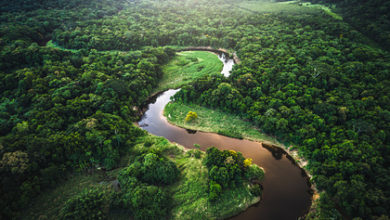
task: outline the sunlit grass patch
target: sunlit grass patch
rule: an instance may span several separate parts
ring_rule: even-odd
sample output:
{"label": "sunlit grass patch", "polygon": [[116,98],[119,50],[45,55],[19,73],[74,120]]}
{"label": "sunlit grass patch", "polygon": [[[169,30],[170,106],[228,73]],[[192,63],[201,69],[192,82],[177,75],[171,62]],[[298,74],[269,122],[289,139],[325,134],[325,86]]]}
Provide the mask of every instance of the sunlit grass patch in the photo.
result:
{"label": "sunlit grass patch", "polygon": [[[217,133],[227,136],[241,139],[243,138],[251,140],[261,141],[268,140],[266,141],[277,142],[274,138],[268,136],[257,129],[252,123],[243,120],[239,117],[235,115],[212,109],[193,104],[187,104],[177,103],[173,102],[166,105],[164,111],[164,115],[167,117],[168,121],[178,126],[194,130],[198,130]],[[191,123],[185,122],[186,115],[189,111],[193,111],[197,113],[198,118]]]}
{"label": "sunlit grass patch", "polygon": [[163,76],[156,91],[162,91],[171,88],[177,88],[205,75],[215,74],[219,74],[223,67],[223,63],[218,59],[217,55],[210,52],[200,51],[187,51],[179,53],[167,64],[162,67],[163,72]]}
{"label": "sunlit grass patch", "polygon": [[278,13],[280,12],[296,14],[307,13],[317,13],[321,11],[321,10],[335,19],[342,20],[341,16],[335,13],[328,7],[323,5],[317,4],[312,4],[308,2],[302,3],[295,1],[278,2],[276,3],[256,1],[241,1],[238,5],[241,9],[259,13],[270,13]]}

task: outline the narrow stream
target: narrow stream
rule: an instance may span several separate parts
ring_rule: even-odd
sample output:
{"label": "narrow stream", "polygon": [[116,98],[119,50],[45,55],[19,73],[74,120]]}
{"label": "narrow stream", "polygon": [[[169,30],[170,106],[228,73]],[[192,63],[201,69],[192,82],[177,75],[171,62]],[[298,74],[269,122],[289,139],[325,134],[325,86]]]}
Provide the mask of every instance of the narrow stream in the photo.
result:
{"label": "narrow stream", "polygon": [[[262,183],[264,189],[261,202],[251,207],[244,212],[231,219],[249,220],[260,219],[273,220],[296,219],[305,214],[311,206],[311,188],[307,181],[306,175],[296,164],[286,157],[286,154],[274,154],[265,148],[260,143],[252,141],[236,139],[212,133],[191,131],[169,124],[162,113],[165,106],[173,95],[180,90],[176,90],[169,90],[156,96],[151,100],[147,110],[140,121],[138,123],[140,127],[157,136],[162,136],[187,148],[193,148],[194,144],[199,144],[202,150],[206,150],[209,147],[214,146],[222,150],[229,149],[235,150],[241,152],[246,157],[252,158],[254,163],[264,168],[265,172],[265,177]],[[223,74],[227,77],[234,63],[233,61],[224,57],[220,56],[225,65]]]}

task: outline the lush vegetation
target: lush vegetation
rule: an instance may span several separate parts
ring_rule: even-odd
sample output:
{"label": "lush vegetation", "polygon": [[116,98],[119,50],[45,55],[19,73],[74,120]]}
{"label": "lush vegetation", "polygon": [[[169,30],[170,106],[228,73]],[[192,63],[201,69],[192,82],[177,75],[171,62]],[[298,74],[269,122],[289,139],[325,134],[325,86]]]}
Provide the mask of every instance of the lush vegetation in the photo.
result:
{"label": "lush vegetation", "polygon": [[160,91],[165,90],[169,88],[178,88],[194,80],[203,76],[215,74],[220,74],[223,64],[218,58],[215,54],[209,52],[199,51],[184,51],[176,54],[167,64],[162,67],[163,74],[162,78],[159,83],[157,90]]}
{"label": "lush vegetation", "polygon": [[2,147],[1,173],[2,185],[2,207],[8,207],[4,212],[9,212],[17,207],[26,205],[31,197],[39,194],[40,190],[53,184],[68,170],[75,168],[87,169],[94,166],[102,166],[107,169],[111,169],[117,166],[121,156],[131,144],[142,132],[131,123],[137,115],[133,107],[140,105],[147,97],[157,83],[161,72],[159,66],[173,54],[171,50],[159,48],[123,54],[91,52],[86,56],[55,50],[48,50],[49,53],[56,53],[65,60],[57,60],[50,58],[50,54],[40,54],[49,57],[42,66],[24,68],[1,74],[2,89],[1,108],[1,121]]}
{"label": "lush vegetation", "polygon": [[[208,46],[228,48],[236,51],[242,62],[235,66],[229,79],[216,75],[199,78],[190,86],[184,86],[175,98],[177,102],[196,104],[234,114],[249,121],[265,132],[295,145],[308,160],[313,179],[319,189],[324,190],[318,210],[312,217],[340,217],[342,212],[344,216],[371,219],[389,216],[390,192],[389,149],[390,131],[389,90],[390,56],[381,46],[388,47],[388,1],[367,1],[363,4],[352,4],[348,1],[337,1],[345,21],[334,18],[319,8],[279,3],[271,10],[262,10],[257,1],[205,1],[113,0],[64,1],[60,0],[26,1],[0,1],[0,195],[1,219],[21,218],[23,209],[44,190],[54,186],[72,172],[92,170],[97,167],[108,170],[118,168],[125,157],[138,164],[140,169],[150,166],[142,161],[146,156],[163,164],[164,175],[145,179],[130,174],[122,178],[128,186],[118,197],[121,204],[109,204],[115,209],[129,209],[135,217],[160,215],[169,217],[169,210],[178,210],[166,203],[156,204],[143,201],[151,195],[157,202],[177,198],[165,189],[179,183],[187,183],[176,172],[166,155],[139,149],[156,145],[145,140],[143,132],[131,123],[137,118],[138,108],[157,87],[162,77],[161,67],[173,57],[175,51],[167,45],[186,46]],[[78,212],[72,208],[77,201],[95,197],[103,199],[95,207],[105,207],[105,196],[86,192],[67,197],[68,208],[63,209],[64,217]],[[209,188],[223,199],[225,188],[215,181]],[[373,48],[369,39],[353,28],[360,29],[379,44]]]}
{"label": "lush vegetation", "polygon": [[[228,150],[221,151],[214,147],[212,147],[207,149],[206,154],[204,161],[205,164],[208,169],[209,179],[209,200],[214,201],[218,200],[223,189],[230,187],[234,187],[238,185],[242,184],[244,179],[251,181],[259,182],[264,177],[264,172],[257,166],[251,164],[251,159],[245,159],[242,154],[233,150],[228,151]],[[259,197],[261,193],[261,186],[257,183],[258,184],[253,184],[250,188],[251,193]]]}
{"label": "lush vegetation", "polygon": [[[250,165],[246,166],[241,164],[238,158],[245,160],[240,153],[234,152],[237,157],[229,159],[227,164],[220,164],[221,168],[226,166],[231,167],[238,166],[240,163],[243,172],[238,176],[234,176],[234,174],[229,172],[227,175],[236,177],[237,182],[231,181],[227,186],[222,188],[221,184],[214,181],[217,177],[216,173],[211,174],[207,164],[214,159],[219,159],[234,153],[227,151],[220,151],[215,148],[209,148],[206,154],[196,149],[187,151],[184,157],[177,157],[176,161],[179,167],[181,167],[183,175],[179,182],[170,187],[173,194],[173,201],[174,207],[172,210],[172,218],[177,219],[223,219],[239,213],[260,200],[261,189],[258,183],[263,177],[263,171],[256,165]],[[216,186],[219,192],[214,191]],[[258,173],[252,173],[254,169]]]}
{"label": "lush vegetation", "polygon": [[[133,148],[129,149],[129,153],[125,163],[121,163],[119,168],[109,171],[96,170],[89,174],[75,175],[52,190],[46,192],[39,196],[34,204],[29,207],[23,215],[24,219],[46,218],[53,219],[96,219],[100,218],[117,219],[127,219],[130,215],[137,219],[195,219],[226,218],[238,213],[259,201],[261,192],[258,184],[263,179],[263,171],[256,165],[244,165],[245,169],[244,175],[240,176],[241,182],[233,187],[224,188],[217,201],[211,202],[209,195],[209,173],[205,163],[205,153],[197,149],[186,151],[181,147],[170,143],[164,138],[146,135],[137,139]],[[145,173],[145,168],[155,170]],[[115,185],[117,178],[119,186]]]}
{"label": "lush vegetation", "polygon": [[[73,198],[76,198],[84,192],[96,188],[100,190],[104,190],[108,192],[113,192],[107,185],[108,182],[117,177],[118,170],[108,171],[110,172],[105,172],[94,170],[90,170],[89,172],[75,173],[72,175],[68,175],[66,180],[60,182],[54,187],[50,189],[46,190],[34,199],[22,212],[21,219],[37,219],[41,218],[54,219],[60,219],[62,215],[60,215],[65,203]],[[110,193],[106,194],[110,198]],[[102,187],[102,183],[104,183],[104,187]]]}
{"label": "lush vegetation", "polygon": [[126,169],[119,175],[119,180],[121,187],[120,203],[119,207],[127,210],[131,210],[133,216],[137,219],[166,219],[168,218],[170,206],[171,204],[169,196],[166,191],[162,189],[162,188],[152,184],[151,185],[144,183],[137,179],[131,171],[137,172],[136,168],[132,167],[128,167],[131,169]]}
{"label": "lush vegetation", "polygon": [[[169,122],[178,126],[193,130],[199,130],[209,132],[218,133],[223,135],[240,139],[244,138],[250,140],[278,142],[275,138],[266,135],[250,122],[244,120],[240,117],[234,114],[221,111],[217,109],[212,109],[194,104],[188,104],[176,102],[172,102],[167,104],[164,110],[164,115],[168,120]],[[197,113],[197,119],[189,123],[186,122],[187,113],[192,111]]]}
{"label": "lush vegetation", "polygon": [[157,185],[165,185],[173,183],[177,179],[179,172],[177,168],[174,163],[170,161],[166,158],[160,155],[153,153],[147,153],[137,158],[126,170],[122,175],[135,177],[146,183]]}
{"label": "lush vegetation", "polygon": [[339,213],[330,207],[338,207],[348,216],[359,216],[367,218],[373,218],[388,214],[389,206],[388,168],[389,114],[388,100],[389,88],[389,56],[386,52],[363,43],[365,38],[340,21],[315,14],[285,15],[276,14],[272,16],[261,14],[255,15],[262,23],[257,25],[250,38],[241,38],[237,44],[238,54],[242,60],[241,64],[236,66],[230,78],[216,77],[205,77],[196,81],[190,86],[184,87],[175,97],[176,102],[194,103],[236,114],[251,121],[265,132],[297,146],[309,161],[309,166],[318,189],[327,191],[322,201],[327,204],[326,209],[321,210],[320,217],[340,217]]}
{"label": "lush vegetation", "polygon": [[110,198],[109,197],[110,193],[102,187],[98,188],[86,189],[81,193],[69,199],[64,205],[60,213],[61,219],[103,219],[107,218],[107,216],[110,204],[109,203]]}
{"label": "lush vegetation", "polygon": [[332,6],[336,11],[343,15],[343,18],[354,27],[368,36],[375,41],[378,45],[390,50],[390,20],[388,16],[390,9],[390,2],[386,0],[358,0],[353,2],[345,0],[338,1],[334,0],[307,0],[314,3],[319,3]]}

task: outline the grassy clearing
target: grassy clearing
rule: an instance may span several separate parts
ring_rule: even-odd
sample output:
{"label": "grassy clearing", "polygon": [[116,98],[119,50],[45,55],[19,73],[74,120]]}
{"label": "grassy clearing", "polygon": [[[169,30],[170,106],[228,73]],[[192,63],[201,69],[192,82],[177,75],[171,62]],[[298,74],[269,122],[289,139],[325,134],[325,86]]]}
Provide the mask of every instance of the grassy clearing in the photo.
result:
{"label": "grassy clearing", "polygon": [[267,2],[251,1],[243,1],[237,4],[237,6],[241,9],[257,13],[265,13],[263,14],[272,13],[278,13],[280,12],[296,14],[305,13],[312,13],[317,12],[318,14],[319,9],[305,7],[299,6],[297,2],[295,1],[284,2],[276,3]]}
{"label": "grassy clearing", "polygon": [[[51,40],[46,43],[46,47],[48,47],[64,51],[73,52],[71,53],[76,53],[80,51],[79,49],[68,49],[61,46],[57,44]],[[130,51],[113,50],[109,50],[105,51],[99,51],[97,52],[104,53],[109,53],[107,54],[114,53],[112,54],[119,53],[127,53]],[[179,49],[182,47],[176,47],[170,46],[174,49]],[[133,50],[132,52],[134,52]]]}
{"label": "grassy clearing", "polygon": [[303,3],[299,3],[298,1],[292,1],[273,3],[268,2],[250,1],[243,1],[238,4],[239,8],[249,11],[260,13],[274,13],[283,12],[296,14],[305,13],[317,13],[322,10],[327,14],[334,18],[338,20],[342,20],[341,16],[335,13],[328,7],[323,5],[317,4],[312,4],[307,2]]}
{"label": "grassy clearing", "polygon": [[60,46],[55,43],[51,40],[47,42],[46,47],[48,47],[61,50],[65,51],[69,51],[73,53],[75,53],[79,51],[80,50],[74,49],[67,49]]}
{"label": "grassy clearing", "polygon": [[[165,106],[164,112],[164,116],[166,116],[169,122],[174,124],[178,126],[194,130],[199,130],[209,132],[218,133],[223,135],[232,137],[237,138],[243,138],[251,140],[260,141],[269,141],[274,143],[278,143],[273,137],[268,136],[261,132],[254,126],[250,122],[242,120],[240,117],[231,114],[216,110],[211,109],[197,105],[191,104],[174,103],[170,103]],[[186,114],[190,111],[194,111],[198,114],[198,118],[192,122],[188,123],[184,121]]]}
{"label": "grassy clearing", "polygon": [[156,91],[160,91],[165,90],[171,88],[177,88],[190,82],[200,77],[207,75],[220,73],[223,67],[223,63],[218,59],[217,55],[210,52],[200,51],[185,51],[179,53],[167,64],[162,67],[163,72],[163,76]]}
{"label": "grassy clearing", "polygon": [[316,4],[312,4],[309,2],[304,2],[306,3],[302,3],[302,6],[314,8],[320,9],[324,11],[324,12],[332,17],[337,20],[343,20],[342,16],[341,16],[338,14],[335,13],[331,10],[332,9],[324,5]]}

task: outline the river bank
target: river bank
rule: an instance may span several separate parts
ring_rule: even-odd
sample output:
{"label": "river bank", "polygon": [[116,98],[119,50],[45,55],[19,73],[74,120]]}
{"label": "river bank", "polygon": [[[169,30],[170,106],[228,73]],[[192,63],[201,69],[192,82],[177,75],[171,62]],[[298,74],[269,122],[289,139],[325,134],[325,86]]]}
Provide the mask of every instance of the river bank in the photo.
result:
{"label": "river bank", "polygon": [[[242,120],[238,117],[234,118],[224,118],[226,113],[221,112],[216,115],[209,112],[203,114],[211,118],[205,122],[213,122],[213,126],[204,122],[203,128],[192,127],[192,129],[186,129],[172,125],[167,120],[163,115],[164,107],[170,102],[170,98],[180,89],[159,92],[156,96],[151,97],[141,111],[142,118],[138,123],[140,127],[155,135],[164,137],[171,141],[190,149],[194,148],[194,144],[198,144],[201,150],[205,150],[209,147],[214,146],[222,150],[233,150],[242,152],[245,157],[253,158],[253,163],[265,169],[266,175],[263,184],[264,188],[263,199],[260,205],[252,206],[232,219],[258,219],[259,215],[262,219],[295,219],[305,216],[313,203],[313,190],[305,170],[298,166],[296,161],[281,148],[277,147],[281,153],[277,154],[268,148],[263,146],[264,140],[268,140],[271,143],[276,143],[276,146],[282,146],[272,137],[267,137],[260,131],[248,122]],[[227,128],[223,126],[223,121],[229,122],[230,125],[234,125],[241,128]],[[182,123],[188,111],[194,109],[188,109],[181,114],[183,118],[181,119]],[[207,130],[206,128],[214,128],[216,124],[223,127],[215,130]],[[212,133],[208,133],[197,131],[204,129]],[[228,76],[232,66],[230,68],[225,76]],[[209,48],[211,52],[218,53]],[[247,132],[235,132],[238,130]],[[200,50],[205,48],[195,48]],[[236,138],[226,137],[232,136]]]}
{"label": "river bank", "polygon": [[[275,156],[279,158],[284,155],[293,163],[300,168],[306,182],[310,189],[312,195],[312,206],[310,210],[315,209],[316,200],[319,198],[319,194],[314,183],[310,181],[312,177],[306,167],[309,162],[299,155],[297,150],[292,148],[292,146],[286,146],[274,138],[263,133],[249,122],[243,120],[239,117],[234,115],[217,110],[207,108],[193,104],[186,104],[171,102],[165,106],[163,113],[169,123],[182,128],[191,130],[195,132],[199,131],[216,133],[230,137],[244,139],[258,142]],[[198,114],[198,118],[192,122],[188,123],[184,120],[188,111],[194,111]]]}
{"label": "river bank", "polygon": [[166,104],[170,102],[170,98],[179,90],[168,90],[153,98],[147,108],[142,118],[138,123],[140,127],[157,136],[162,136],[189,149],[193,149],[195,144],[199,144],[201,150],[205,150],[209,147],[214,146],[221,150],[234,150],[242,153],[244,157],[248,157],[253,159],[253,163],[264,168],[266,174],[263,183],[263,189],[262,200],[259,205],[252,206],[245,211],[232,218],[234,219],[258,219],[259,215],[262,219],[295,219],[304,216],[310,208],[312,203],[312,191],[305,172],[289,159],[286,154],[281,154],[280,158],[274,156],[271,151],[262,146],[259,142],[242,139],[242,140],[219,135],[214,133],[197,132],[192,130],[187,130],[170,124],[163,115],[163,110]]}
{"label": "river bank", "polygon": [[243,180],[243,184],[237,185],[234,187],[224,188],[218,200],[214,202],[209,201],[209,177],[208,170],[203,161],[206,153],[197,149],[191,150],[175,143],[169,142],[164,138],[151,135],[146,135],[138,141],[140,144],[135,145],[133,150],[137,152],[145,151],[160,152],[174,162],[179,169],[181,174],[179,180],[173,184],[165,187],[171,196],[172,211],[171,216],[172,219],[225,219],[237,215],[245,210],[249,207],[259,202],[262,197],[251,194],[252,183],[247,180]]}

